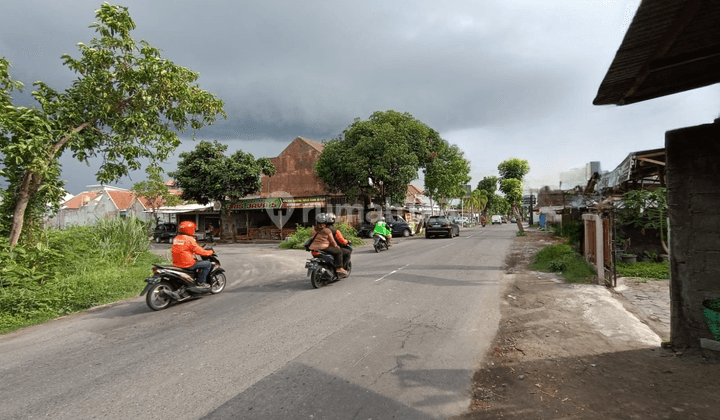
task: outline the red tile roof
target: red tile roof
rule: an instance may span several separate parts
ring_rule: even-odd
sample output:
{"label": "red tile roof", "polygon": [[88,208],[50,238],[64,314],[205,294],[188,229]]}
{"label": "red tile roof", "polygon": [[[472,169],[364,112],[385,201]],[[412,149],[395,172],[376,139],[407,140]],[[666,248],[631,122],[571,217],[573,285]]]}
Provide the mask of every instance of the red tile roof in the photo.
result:
{"label": "red tile roof", "polygon": [[98,192],[82,192],[77,195],[63,204],[66,207],[70,209],[77,209],[88,202],[92,200],[98,196]]}
{"label": "red tile roof", "polygon": [[135,194],[130,191],[119,191],[105,190],[115,205],[119,210],[125,210],[129,208],[132,204],[135,198]]}
{"label": "red tile roof", "polygon": [[411,184],[408,184],[407,189],[407,195],[424,195],[424,192],[415,186]]}

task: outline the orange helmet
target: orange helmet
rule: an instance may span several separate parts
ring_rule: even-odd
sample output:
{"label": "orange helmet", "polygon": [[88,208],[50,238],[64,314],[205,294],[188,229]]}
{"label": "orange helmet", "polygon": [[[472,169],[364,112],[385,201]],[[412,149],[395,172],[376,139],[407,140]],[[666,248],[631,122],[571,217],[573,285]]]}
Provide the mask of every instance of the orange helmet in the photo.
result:
{"label": "orange helmet", "polygon": [[179,230],[180,232],[190,236],[194,235],[196,228],[196,224],[190,221],[182,221],[179,226]]}

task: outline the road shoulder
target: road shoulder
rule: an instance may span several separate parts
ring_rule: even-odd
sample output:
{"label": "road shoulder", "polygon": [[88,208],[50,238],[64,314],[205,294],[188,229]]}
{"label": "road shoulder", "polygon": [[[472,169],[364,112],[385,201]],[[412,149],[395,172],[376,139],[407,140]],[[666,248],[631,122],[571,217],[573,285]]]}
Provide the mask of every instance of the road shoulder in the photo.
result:
{"label": "road shoulder", "polygon": [[554,274],[533,272],[527,268],[536,250],[553,243],[552,235],[544,232],[529,231],[527,237],[517,237],[506,260],[506,277],[501,299],[501,320],[498,332],[481,368],[475,372],[472,384],[472,402],[467,413],[453,419],[473,419],[628,418],[712,418],[717,415],[715,403],[716,381],[720,374],[720,364],[704,359],[701,354],[688,351],[676,352],[660,347],[660,337],[623,306],[617,293],[609,291],[602,286],[566,284]]}

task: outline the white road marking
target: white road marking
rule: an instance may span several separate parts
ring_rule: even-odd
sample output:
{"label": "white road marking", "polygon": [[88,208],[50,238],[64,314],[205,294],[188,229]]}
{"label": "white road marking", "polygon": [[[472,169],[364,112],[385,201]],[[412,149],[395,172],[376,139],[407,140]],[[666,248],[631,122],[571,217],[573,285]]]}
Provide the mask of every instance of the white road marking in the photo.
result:
{"label": "white road marking", "polygon": [[377,282],[382,280],[388,276],[397,272],[405,268],[411,264],[406,264],[406,265],[395,270],[385,275],[378,279],[374,281]]}

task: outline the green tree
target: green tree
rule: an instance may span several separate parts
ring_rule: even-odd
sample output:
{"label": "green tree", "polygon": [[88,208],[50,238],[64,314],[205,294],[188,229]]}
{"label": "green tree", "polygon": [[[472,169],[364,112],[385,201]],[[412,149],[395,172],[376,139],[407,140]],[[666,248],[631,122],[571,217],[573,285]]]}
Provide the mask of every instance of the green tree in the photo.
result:
{"label": "green tree", "polygon": [[493,214],[507,215],[511,210],[511,205],[508,200],[504,197],[496,194],[495,210]]}
{"label": "green tree", "polygon": [[522,223],[522,216],[519,210],[522,201],[523,179],[530,169],[529,163],[525,160],[516,158],[512,158],[502,162],[498,166],[498,171],[500,175],[500,190],[503,192],[511,207],[513,214],[516,218],[519,231],[524,231]]}
{"label": "green tree", "polygon": [[488,194],[486,190],[474,189],[471,194],[465,201],[466,208],[470,210],[470,212],[474,214],[477,211],[485,215],[485,209],[488,202]]}
{"label": "green tree", "polygon": [[495,214],[500,214],[501,208],[499,198],[503,198],[496,194],[498,186],[498,177],[494,176],[486,176],[478,184],[477,189],[486,192],[487,196],[487,202],[484,208],[483,215],[487,218],[488,213]]}
{"label": "green tree", "polygon": [[620,208],[618,221],[622,224],[626,224],[641,228],[644,234],[644,229],[653,229],[657,230],[660,240],[661,245],[666,253],[669,253],[666,239],[668,236],[668,219],[667,192],[666,188],[658,188],[652,191],[646,190],[633,190],[625,192],[622,199],[622,207]]}
{"label": "green tree", "polygon": [[526,174],[529,172],[530,168],[529,163],[525,160],[517,158],[512,158],[501,162],[498,166],[498,170],[501,180],[506,179],[516,179],[522,182]]}
{"label": "green tree", "polygon": [[0,58],[0,82],[3,111],[0,115],[0,153],[3,157],[1,177],[6,178],[8,187],[3,194],[1,230],[8,235],[13,246],[19,241],[27,217],[34,218],[41,214],[47,204],[57,205],[61,192],[59,157],[69,150],[77,160],[87,162],[87,157],[98,156],[103,160],[96,175],[101,183],[114,181],[141,167],[141,160],[163,161],[181,144],[177,134],[189,126],[194,130],[213,123],[219,115],[225,116],[223,102],[214,95],[200,89],[196,82],[199,74],[162,58],[158,49],[143,41],[136,42],[129,33],[136,27],[126,8],[105,3],[96,12],[97,21],[91,25],[99,36],[91,40],[89,44],[78,43],[80,58],[73,58],[67,54],[62,55],[63,63],[79,75],[64,92],[57,92],[43,82],[34,82],[36,89],[32,94],[39,106],[29,108],[13,106],[9,93],[14,89],[21,89],[23,85],[10,79],[8,61]]}
{"label": "green tree", "polygon": [[193,151],[181,153],[177,171],[168,174],[175,179],[178,187],[182,189],[182,197],[187,200],[194,200],[201,204],[206,204],[212,201],[220,202],[223,214],[231,233],[231,238],[235,243],[235,224],[231,214],[230,206],[250,194],[258,192],[262,187],[260,179],[262,174],[270,176],[277,172],[269,158],[260,158],[256,160],[253,155],[239,150],[227,157],[224,153],[228,147],[216,141],[211,142],[201,141]]}
{"label": "green tree", "polygon": [[443,140],[436,154],[429,160],[424,169],[424,188],[425,192],[430,198],[435,200],[440,203],[448,203],[451,199],[463,197],[466,193],[465,186],[470,180],[470,162],[464,158],[464,153],[458,146],[449,144]]}
{"label": "green tree", "polygon": [[171,194],[167,186],[165,185],[161,176],[161,169],[150,165],[146,170],[148,177],[146,181],[139,182],[134,184],[131,189],[136,195],[147,200],[147,205],[149,205],[157,226],[159,223],[158,209],[163,206],[175,206],[182,203],[182,199],[177,195]]}
{"label": "green tree", "polygon": [[316,173],[325,183],[330,191],[345,194],[352,199],[361,198],[367,203],[373,199],[383,202],[385,197],[390,197],[392,203],[403,203],[407,190],[407,185],[417,177],[419,168],[423,167],[433,155],[440,141],[438,133],[409,114],[390,110],[385,112],[377,111],[364,121],[357,119],[337,138],[327,142],[315,168]]}
{"label": "green tree", "polygon": [[488,194],[493,194],[497,191],[498,183],[498,177],[494,176],[486,176],[478,183],[477,190],[484,190],[488,192]]}

